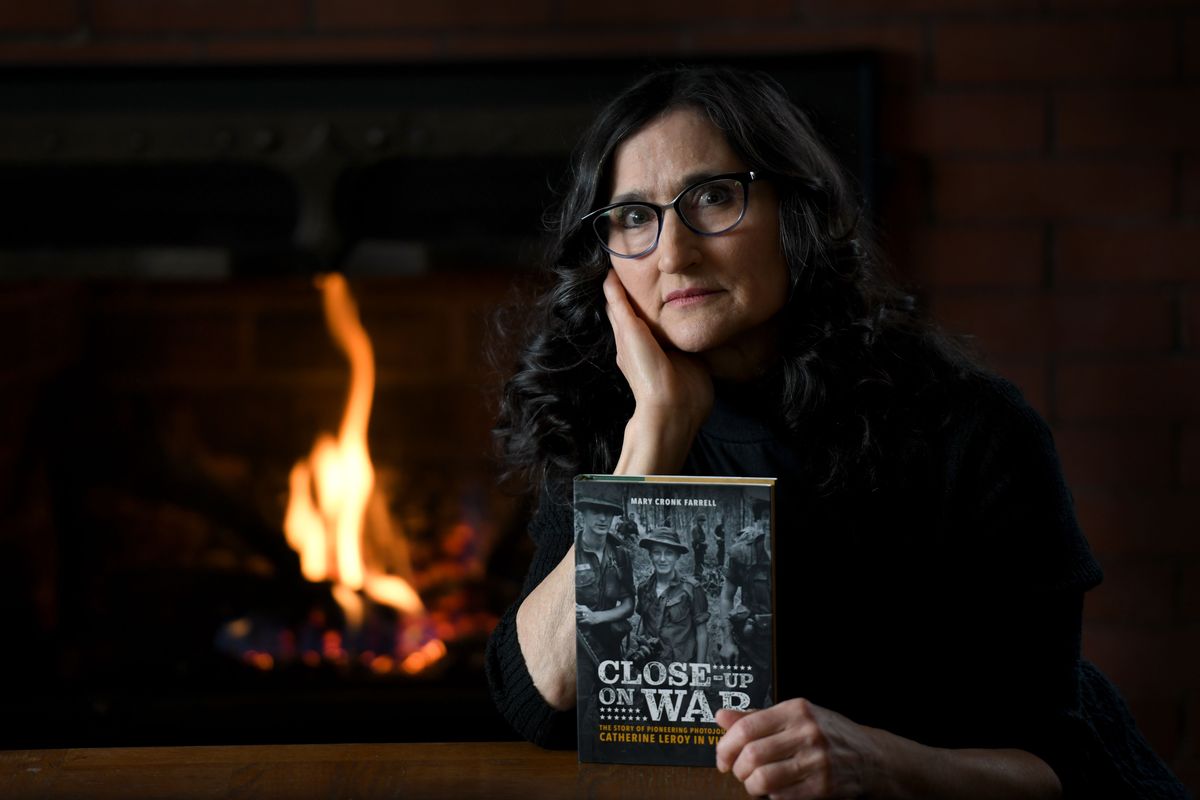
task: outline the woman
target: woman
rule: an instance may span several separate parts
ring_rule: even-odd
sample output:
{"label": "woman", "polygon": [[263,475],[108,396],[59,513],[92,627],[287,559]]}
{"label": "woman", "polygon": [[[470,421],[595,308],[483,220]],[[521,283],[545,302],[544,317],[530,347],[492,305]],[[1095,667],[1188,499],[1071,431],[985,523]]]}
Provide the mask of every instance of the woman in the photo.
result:
{"label": "woman", "polygon": [[[602,111],[578,148],[548,261],[553,282],[534,309],[517,369],[506,385],[496,433],[511,471],[539,491],[540,504],[529,531],[538,545],[520,600],[502,619],[489,642],[488,675],[498,707],[522,735],[547,747],[573,744],[575,687],[570,479],[576,472],[777,476],[778,672],[774,707],[749,713],[721,711],[717,766],[734,773],[750,793],[786,797],[1111,797],[1113,786],[1132,785],[1113,764],[1123,760],[1161,777],[1162,797],[1176,785],[1132,729],[1123,707],[1100,675],[1079,659],[1081,597],[1101,576],[1077,527],[1048,430],[1013,387],[978,367],[939,334],[882,275],[848,183],[805,119],[773,81],[763,75],[700,69],[650,74]],[[1086,703],[1099,701],[1126,746],[1110,754]]]}

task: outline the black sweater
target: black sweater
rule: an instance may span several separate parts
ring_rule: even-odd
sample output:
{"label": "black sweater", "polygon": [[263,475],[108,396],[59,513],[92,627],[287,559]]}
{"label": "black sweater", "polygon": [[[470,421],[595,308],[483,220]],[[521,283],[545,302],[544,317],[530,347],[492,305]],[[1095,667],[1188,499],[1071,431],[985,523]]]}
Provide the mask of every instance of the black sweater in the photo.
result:
{"label": "black sweater", "polygon": [[[811,451],[822,447],[824,431],[813,428],[811,438],[786,433],[768,419],[754,389],[719,386],[713,412],[698,435],[684,469],[687,474],[776,476],[778,698],[803,697],[850,718],[932,746],[1025,749],[1049,763],[1064,785],[1064,797],[1185,797],[1136,731],[1120,698],[1100,673],[1079,658],[1082,594],[1099,583],[1102,575],[1078,527],[1049,430],[1011,385],[994,377],[959,377],[901,415],[890,415],[883,446],[890,457],[875,462],[868,481],[833,492],[820,491]],[[523,737],[546,747],[574,747],[574,713],[551,710],[533,686],[516,638],[516,603],[502,618],[488,643],[487,672],[497,707]],[[571,544],[573,525],[567,489],[547,489],[529,528],[536,547],[521,600],[558,564]]]}

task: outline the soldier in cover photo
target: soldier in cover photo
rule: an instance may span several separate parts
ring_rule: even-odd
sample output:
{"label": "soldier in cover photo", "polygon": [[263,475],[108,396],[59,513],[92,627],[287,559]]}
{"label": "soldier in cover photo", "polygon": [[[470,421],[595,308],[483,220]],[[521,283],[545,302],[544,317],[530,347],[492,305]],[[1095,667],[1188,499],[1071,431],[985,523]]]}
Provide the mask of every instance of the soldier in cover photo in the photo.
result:
{"label": "soldier in cover photo", "polygon": [[709,608],[706,593],[695,581],[681,576],[676,568],[677,562],[688,550],[676,532],[666,527],[660,527],[641,538],[638,544],[648,552],[653,571],[637,589],[637,610],[641,620],[641,636],[644,641],[658,640],[652,649],[657,659],[666,662],[686,662],[707,661]]}
{"label": "soldier in cover photo", "polygon": [[[770,670],[771,650],[771,577],[769,526],[764,516],[767,512],[765,504],[756,504],[754,522],[737,535],[731,548],[720,600],[722,617],[727,621],[728,633],[720,645],[718,656],[724,662],[736,661],[753,666],[774,677]],[[771,681],[754,684],[749,687],[750,708],[763,708],[768,703]]]}
{"label": "soldier in cover photo", "polygon": [[693,572],[695,577],[699,578],[703,572],[705,555],[707,551],[707,537],[704,528],[706,521],[706,516],[702,514],[697,516],[691,530],[692,548],[694,556],[693,563]]}
{"label": "soldier in cover photo", "polygon": [[582,519],[582,530],[576,535],[576,623],[579,637],[594,666],[602,660],[621,659],[623,640],[632,627],[628,619],[634,611],[634,584],[631,555],[618,536],[612,532],[613,519],[624,512],[619,504],[597,496],[584,496],[576,500],[576,509]]}

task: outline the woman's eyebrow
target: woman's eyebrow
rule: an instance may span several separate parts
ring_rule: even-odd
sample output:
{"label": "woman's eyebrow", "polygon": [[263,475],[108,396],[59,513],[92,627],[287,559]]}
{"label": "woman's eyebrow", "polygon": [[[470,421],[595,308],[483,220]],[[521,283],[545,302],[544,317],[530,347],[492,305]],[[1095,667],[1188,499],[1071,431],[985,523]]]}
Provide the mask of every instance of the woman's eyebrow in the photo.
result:
{"label": "woman's eyebrow", "polygon": [[[707,169],[693,171],[684,175],[675,183],[673,192],[670,199],[672,199],[686,188],[720,174],[724,174],[733,170]],[[646,202],[648,194],[644,189],[636,188],[615,195],[609,200],[609,204],[629,202]]]}

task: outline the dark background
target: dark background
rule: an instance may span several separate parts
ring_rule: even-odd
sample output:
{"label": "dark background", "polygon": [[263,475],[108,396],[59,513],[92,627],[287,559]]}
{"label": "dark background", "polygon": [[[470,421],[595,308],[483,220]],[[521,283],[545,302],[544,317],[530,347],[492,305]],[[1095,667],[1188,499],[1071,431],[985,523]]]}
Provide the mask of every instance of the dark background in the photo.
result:
{"label": "dark background", "polygon": [[[917,286],[947,328],[969,334],[1052,424],[1084,528],[1108,575],[1086,604],[1085,652],[1117,681],[1154,746],[1195,790],[1200,784],[1200,343],[1200,11],[1195,2],[1160,0],[755,0],[744,2],[570,3],[562,1],[419,3],[378,0],[51,0],[0,5],[0,59],[12,66],[371,65],[560,61],[569,58],[722,56],[869,52],[879,60],[877,211],[885,245],[903,279]],[[269,265],[252,250],[232,260],[200,258],[199,272],[214,266],[225,283],[152,283],[132,291],[78,276],[79,261],[28,251],[3,263],[12,278],[0,288],[0,484],[17,487],[21,448],[47,386],[86,349],[111,347],[121,384],[178,398],[200,385],[207,402],[245,407],[244,387],[255,384],[266,408],[295,408],[272,394],[281,384],[305,382],[332,398],[295,411],[295,449],[307,446],[313,421],[335,408],[343,377],[321,329],[301,265],[276,263],[273,277],[228,280],[241,264]],[[414,277],[363,277],[364,313],[391,345],[377,408],[396,402],[410,412],[383,428],[397,452],[439,454],[448,435],[476,453],[486,450],[486,415],[475,386],[481,313],[504,296],[510,277],[472,263],[469,290],[461,277],[441,277],[427,266]],[[35,480],[17,504],[4,507],[0,557],[25,567],[54,560]],[[35,585],[14,596],[35,598],[3,649],[9,659],[55,629],[55,603]],[[277,412],[197,434],[207,447],[244,442],[279,421]],[[288,452],[220,461],[234,486],[252,479],[259,465],[296,456]],[[122,130],[131,155],[154,159],[155,140]],[[35,155],[1,165],[14,171],[61,146],[41,140]],[[457,333],[433,344],[421,337],[446,320]],[[297,357],[304,350],[325,353],[313,368]],[[445,435],[430,432],[429,418],[447,419]],[[240,139],[228,145],[237,153],[260,145]],[[446,387],[439,402],[428,401],[430,385]],[[326,259],[342,252],[325,240]],[[291,231],[300,214],[278,223]]]}

